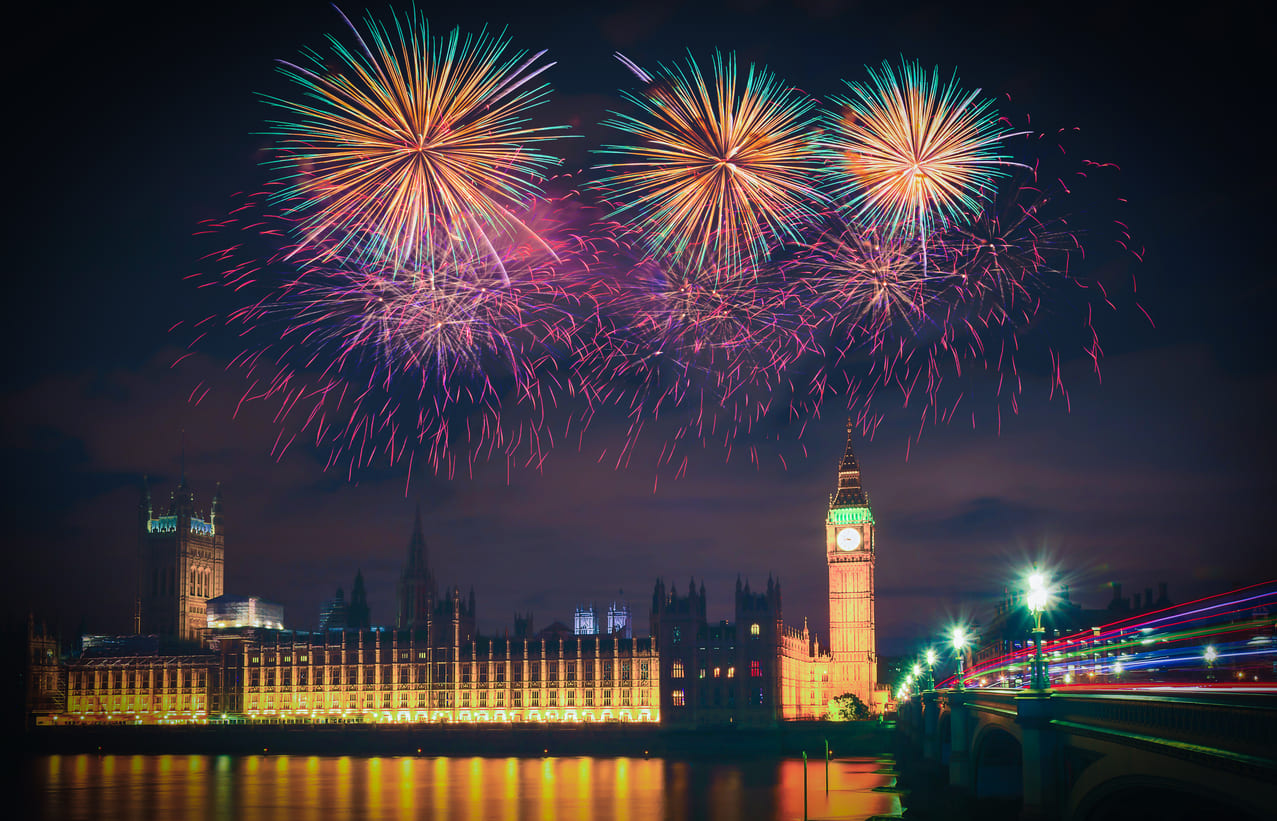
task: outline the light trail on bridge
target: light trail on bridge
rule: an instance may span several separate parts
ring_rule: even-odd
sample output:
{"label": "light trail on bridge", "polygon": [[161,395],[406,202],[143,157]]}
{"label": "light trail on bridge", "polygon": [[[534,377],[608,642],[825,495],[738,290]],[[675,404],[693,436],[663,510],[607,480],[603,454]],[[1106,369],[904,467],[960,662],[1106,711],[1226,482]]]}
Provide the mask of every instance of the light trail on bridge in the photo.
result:
{"label": "light trail on bridge", "polygon": [[[1247,586],[1124,619],[1045,642],[1042,647],[1052,688],[1080,688],[1133,689],[1147,684],[1162,687],[1219,687],[1277,681],[1277,579]],[[1034,648],[1028,642],[1025,648],[968,668],[963,675],[964,686],[1019,687],[1027,685]],[[951,687],[957,682],[953,675],[936,686]]]}

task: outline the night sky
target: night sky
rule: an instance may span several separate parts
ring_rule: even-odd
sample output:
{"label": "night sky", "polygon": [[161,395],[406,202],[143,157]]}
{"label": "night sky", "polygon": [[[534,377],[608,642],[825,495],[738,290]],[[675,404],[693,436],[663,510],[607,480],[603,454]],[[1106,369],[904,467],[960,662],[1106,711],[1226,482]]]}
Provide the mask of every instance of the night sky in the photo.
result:
{"label": "night sky", "polygon": [[[235,193],[263,185],[267,109],[254,94],[292,91],[273,66],[344,27],[327,3],[58,4],[11,27],[7,114],[11,191],[3,437],[5,622],[36,613],[61,631],[122,632],[130,628],[139,486],[146,473],[161,504],[176,484],[184,429],[187,474],[203,508],[220,480],[226,501],[227,591],[281,601],[289,627],[313,629],[321,604],[363,568],[375,622],[393,623],[394,587],[419,503],[436,576],[475,589],[481,631],[507,630],[514,611],[534,611],[534,627],[569,618],[576,602],[628,598],[643,630],[654,579],[706,582],[710,619],[730,617],[737,572],[762,586],[771,572],[783,578],[786,622],[826,629],[823,518],[844,442],[845,412],[837,400],[774,433],[789,442],[804,423],[807,459],[787,450],[788,470],[763,441],[758,464],[713,447],[693,452],[686,479],[656,478],[659,430],[621,471],[598,452],[614,452],[624,427],[604,414],[581,447],[558,447],[539,471],[493,462],[451,481],[395,467],[364,472],[352,483],[301,442],[276,461],[270,408],[251,405],[231,419],[243,383],[223,367],[240,349],[229,333],[211,339],[174,370],[190,333],[168,330],[226,308],[184,278],[202,269],[198,222],[226,213]],[[1099,381],[1084,350],[1083,304],[1067,293],[1046,312],[1021,363],[1025,386],[1019,413],[993,423],[991,384],[977,375],[963,417],[919,429],[920,407],[885,393],[874,407],[884,422],[856,447],[878,524],[877,613],[880,651],[904,653],[956,616],[979,618],[1030,560],[1055,566],[1084,605],[1103,606],[1110,581],[1137,592],[1166,580],[1176,601],[1277,575],[1272,549],[1275,371],[1271,355],[1270,170],[1266,168],[1267,24],[1217,2],[1173,14],[1164,5],[1058,4],[1047,6],[743,0],[739,2],[463,3],[419,5],[436,29],[506,26],[516,48],[549,49],[554,100],[538,117],[573,124],[586,138],[555,146],[571,169],[587,165],[603,116],[632,77],[609,56],[617,49],[645,65],[731,49],[817,96],[834,94],[869,66],[904,56],[949,70],[1047,128],[1079,128],[1075,149],[1089,159],[1118,163],[1124,220],[1147,251],[1142,264],[1107,247],[1087,249],[1116,306],[1095,316],[1105,354]],[[1050,400],[1048,345],[1060,351],[1070,401]],[[201,379],[215,388],[198,407],[187,399]]]}

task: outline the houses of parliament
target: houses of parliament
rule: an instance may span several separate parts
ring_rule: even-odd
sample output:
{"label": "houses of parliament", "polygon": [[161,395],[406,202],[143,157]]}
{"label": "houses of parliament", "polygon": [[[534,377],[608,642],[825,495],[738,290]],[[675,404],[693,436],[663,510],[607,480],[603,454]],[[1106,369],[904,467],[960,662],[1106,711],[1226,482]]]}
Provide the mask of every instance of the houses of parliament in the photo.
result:
{"label": "houses of parliament", "polygon": [[59,661],[51,686],[63,690],[32,715],[36,723],[133,724],[247,722],[318,723],[352,722],[501,724],[631,722],[695,727],[722,724],[758,726],[827,716],[831,699],[849,692],[877,711],[887,706],[887,689],[877,686],[874,610],[875,523],[852,446],[851,427],[826,516],[824,552],[829,582],[829,637],[783,622],[781,581],[772,578],[759,590],[737,580],[733,622],[709,623],[704,585],[655,583],[651,600],[649,635],[532,631],[529,618],[516,618],[514,632],[498,637],[478,634],[474,594],[439,587],[431,567],[420,512],[415,521],[398,585],[395,627],[376,627],[354,621],[314,632],[289,630],[257,600],[228,597],[224,588],[227,524],[220,487],[204,512],[183,475],[165,510],[157,510],[146,488],[138,510],[138,580],[134,637],[87,637],[81,652]]}

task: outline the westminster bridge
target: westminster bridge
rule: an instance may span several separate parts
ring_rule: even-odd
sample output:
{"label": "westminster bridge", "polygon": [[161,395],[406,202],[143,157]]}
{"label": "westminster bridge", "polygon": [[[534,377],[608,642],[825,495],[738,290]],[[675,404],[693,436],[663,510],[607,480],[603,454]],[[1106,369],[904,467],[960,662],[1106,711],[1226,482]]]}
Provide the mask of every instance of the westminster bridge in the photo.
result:
{"label": "westminster bridge", "polygon": [[897,726],[907,747],[928,767],[947,773],[948,787],[974,800],[1019,801],[1021,818],[1047,821],[1128,821],[1133,818],[1277,819],[1277,691],[1169,687],[1144,689],[1071,689],[1041,692],[1005,689],[925,690],[900,703]]}

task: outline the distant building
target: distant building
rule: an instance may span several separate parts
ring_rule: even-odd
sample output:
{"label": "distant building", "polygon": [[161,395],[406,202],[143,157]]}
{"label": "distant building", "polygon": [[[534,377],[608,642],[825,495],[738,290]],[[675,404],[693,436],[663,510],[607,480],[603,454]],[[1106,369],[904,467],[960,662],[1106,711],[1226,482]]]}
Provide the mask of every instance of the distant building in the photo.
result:
{"label": "distant building", "polygon": [[214,496],[207,514],[197,512],[194,493],[188,486],[184,471],[165,513],[155,511],[145,477],[138,515],[139,565],[134,633],[150,633],[187,639],[198,639],[207,626],[206,602],[223,594],[224,560],[224,522],[220,485]]}
{"label": "distant building", "polygon": [[628,602],[620,601],[614,601],[608,605],[606,634],[626,638],[632,638],[632,617]]}
{"label": "distant building", "polygon": [[206,603],[207,613],[207,626],[211,630],[248,627],[284,630],[283,605],[268,602],[256,596],[241,597],[224,595],[210,600]]}
{"label": "distant building", "polygon": [[345,629],[348,625],[348,610],[344,595],[344,591],[339,587],[336,592],[335,598],[327,601],[321,609],[319,619],[319,631]]}
{"label": "distant building", "polygon": [[594,603],[579,605],[575,611],[572,633],[576,635],[597,635],[600,631],[597,610]]}

